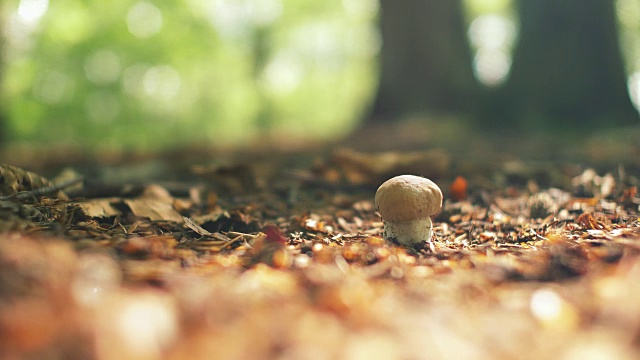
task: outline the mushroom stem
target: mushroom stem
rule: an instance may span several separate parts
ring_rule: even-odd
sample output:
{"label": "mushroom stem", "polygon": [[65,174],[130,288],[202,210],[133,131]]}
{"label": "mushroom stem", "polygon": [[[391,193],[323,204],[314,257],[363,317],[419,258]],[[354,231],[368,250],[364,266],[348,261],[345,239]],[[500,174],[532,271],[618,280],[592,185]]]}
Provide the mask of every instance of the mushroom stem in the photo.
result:
{"label": "mushroom stem", "polygon": [[384,222],[383,235],[384,239],[389,241],[398,243],[407,246],[413,246],[421,244],[422,242],[430,240],[432,233],[432,220],[428,217],[408,222],[398,222],[386,221]]}

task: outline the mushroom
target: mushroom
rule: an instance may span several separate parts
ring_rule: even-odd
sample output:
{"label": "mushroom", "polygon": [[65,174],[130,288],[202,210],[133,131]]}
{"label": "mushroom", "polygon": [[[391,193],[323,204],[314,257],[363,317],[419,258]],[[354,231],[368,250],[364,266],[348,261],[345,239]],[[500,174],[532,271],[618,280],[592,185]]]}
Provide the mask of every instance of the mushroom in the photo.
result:
{"label": "mushroom", "polygon": [[438,212],[442,206],[443,196],[439,187],[429,179],[412,175],[400,175],[385,181],[378,189],[375,196],[376,207],[384,222],[383,236],[386,240],[403,245],[413,247],[418,247],[425,241],[430,240],[432,233],[432,223],[430,216]]}

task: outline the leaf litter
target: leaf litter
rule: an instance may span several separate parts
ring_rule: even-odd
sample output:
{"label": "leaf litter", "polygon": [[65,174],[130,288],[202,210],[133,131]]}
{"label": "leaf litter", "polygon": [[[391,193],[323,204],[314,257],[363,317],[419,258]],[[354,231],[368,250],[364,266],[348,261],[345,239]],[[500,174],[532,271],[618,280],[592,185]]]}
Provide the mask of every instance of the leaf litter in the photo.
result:
{"label": "leaf litter", "polygon": [[[30,200],[10,195],[56,184],[13,166],[2,165],[0,217],[0,358],[39,358],[62,354],[70,358],[136,359],[261,358],[538,358],[558,355],[570,358],[588,351],[624,359],[640,356],[636,339],[640,331],[640,257],[640,224],[636,177],[599,174],[590,168],[566,178],[565,188],[541,188],[533,175],[516,176],[518,167],[497,171],[508,183],[489,188],[486,180],[451,173],[449,160],[438,164],[436,181],[450,191],[442,211],[434,217],[434,238],[418,251],[387,244],[381,237],[382,223],[373,205],[373,193],[382,180],[397,171],[407,171],[435,152],[366,154],[342,148],[305,170],[275,163],[268,173],[263,165],[197,165],[191,168],[189,180],[165,186],[151,181],[136,191],[89,189],[70,191],[71,199],[50,197],[54,192],[33,192]],[[108,197],[83,197],[87,194],[104,194]]]}

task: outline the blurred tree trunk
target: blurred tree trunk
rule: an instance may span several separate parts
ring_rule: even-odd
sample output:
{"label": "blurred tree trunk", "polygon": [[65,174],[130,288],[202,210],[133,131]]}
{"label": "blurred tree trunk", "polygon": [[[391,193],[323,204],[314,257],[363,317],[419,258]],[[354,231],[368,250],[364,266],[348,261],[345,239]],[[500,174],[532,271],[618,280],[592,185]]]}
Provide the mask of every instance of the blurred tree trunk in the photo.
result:
{"label": "blurred tree trunk", "polygon": [[582,0],[518,0],[517,5],[521,26],[519,43],[514,52],[512,73],[505,87],[498,92],[498,98],[491,105],[488,120],[501,128],[506,125],[515,130],[586,130],[637,123],[638,115],[631,103],[627,90],[625,73],[618,41],[617,25],[613,0],[586,1]]}
{"label": "blurred tree trunk", "polygon": [[[7,140],[7,126],[5,114],[5,109],[1,101],[0,103],[0,149],[4,146]],[[4,34],[1,29],[4,29],[4,19],[0,14],[0,96],[4,78],[3,74],[4,66],[4,61],[3,63],[4,55],[4,45],[1,40],[4,39]]]}
{"label": "blurred tree trunk", "polygon": [[470,47],[467,40],[461,0],[381,0],[381,16],[380,23],[383,44],[381,54],[381,76],[379,88],[373,111],[374,119],[383,120],[400,116],[407,113],[428,111],[445,112],[465,112],[473,107],[478,86],[472,71]]}

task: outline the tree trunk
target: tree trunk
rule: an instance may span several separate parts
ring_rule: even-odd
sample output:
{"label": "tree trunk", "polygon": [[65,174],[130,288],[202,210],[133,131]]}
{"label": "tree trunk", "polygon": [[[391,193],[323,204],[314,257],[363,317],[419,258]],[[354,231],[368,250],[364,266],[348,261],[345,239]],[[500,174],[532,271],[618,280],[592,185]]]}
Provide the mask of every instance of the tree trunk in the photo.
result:
{"label": "tree trunk", "polygon": [[[4,19],[0,14],[0,94],[4,78],[3,75],[4,65],[3,61],[4,57],[4,44],[1,39],[4,39],[4,34],[1,29],[4,29]],[[7,140],[7,127],[5,115],[5,110],[2,102],[0,102],[0,148],[2,148]]]}
{"label": "tree trunk", "polygon": [[638,113],[632,106],[627,90],[625,72],[619,47],[614,5],[614,0],[585,1],[581,0],[518,0],[517,9],[521,23],[520,40],[514,52],[512,73],[505,87],[499,92],[497,101],[493,102],[488,121],[502,127],[506,125],[515,130],[587,130],[638,123]]}
{"label": "tree trunk", "polygon": [[377,98],[374,104],[374,118],[381,119],[396,118],[407,113],[428,111],[443,112],[464,112],[472,108],[478,87],[472,71],[470,49],[467,41],[461,1],[457,0],[381,0],[381,17],[380,24],[383,42],[381,54],[381,77]]}

